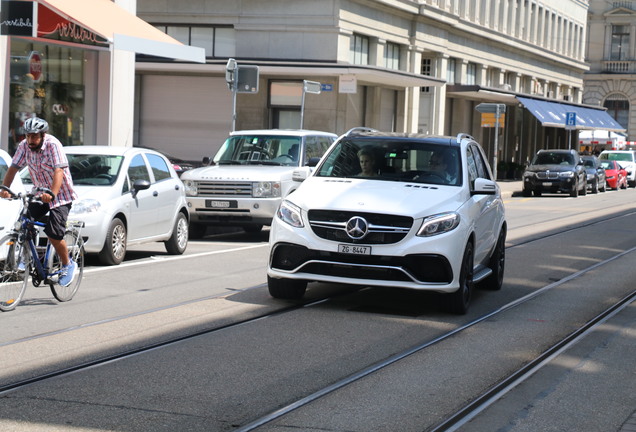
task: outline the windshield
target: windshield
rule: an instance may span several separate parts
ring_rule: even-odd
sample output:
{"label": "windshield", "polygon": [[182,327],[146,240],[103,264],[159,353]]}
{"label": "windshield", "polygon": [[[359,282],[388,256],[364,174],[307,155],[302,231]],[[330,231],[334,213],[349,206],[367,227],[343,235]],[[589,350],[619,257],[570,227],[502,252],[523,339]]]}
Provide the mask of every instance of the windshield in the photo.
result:
{"label": "windshield", "polygon": [[621,161],[625,161],[632,162],[633,160],[633,155],[630,153],[601,153],[600,158],[603,159]]}
{"label": "windshield", "polygon": [[116,180],[123,161],[123,156],[109,155],[81,154],[67,154],[70,171],[75,185],[91,185],[95,186],[110,185],[114,184]]}
{"label": "windshield", "polygon": [[341,140],[327,156],[315,175],[322,177],[357,177],[369,179],[435,184],[460,185],[462,177],[459,148],[448,145],[404,140],[393,140],[384,138],[380,139]]}
{"label": "windshield", "polygon": [[298,136],[270,135],[239,135],[235,136],[230,136],[221,147],[212,160],[218,165],[230,164],[281,165],[298,167],[300,158],[301,142],[302,138]]}
{"label": "windshield", "polygon": [[569,153],[559,152],[541,152],[536,155],[532,165],[574,165],[574,159],[573,155]]}

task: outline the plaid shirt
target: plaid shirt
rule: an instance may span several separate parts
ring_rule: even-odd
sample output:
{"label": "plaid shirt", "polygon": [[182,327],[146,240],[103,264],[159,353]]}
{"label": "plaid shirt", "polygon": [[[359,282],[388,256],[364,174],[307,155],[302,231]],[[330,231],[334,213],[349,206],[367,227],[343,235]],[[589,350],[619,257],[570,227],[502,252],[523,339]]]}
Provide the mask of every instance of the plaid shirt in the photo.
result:
{"label": "plaid shirt", "polygon": [[54,200],[49,204],[51,209],[69,203],[78,198],[73,188],[73,183],[68,164],[68,160],[62,149],[62,145],[58,139],[49,134],[45,134],[42,145],[39,151],[32,151],[27,144],[26,139],[20,142],[12,160],[12,165],[19,169],[27,165],[34,187],[40,187],[51,188],[53,180],[53,176],[56,168],[63,168],[63,179],[61,187]]}

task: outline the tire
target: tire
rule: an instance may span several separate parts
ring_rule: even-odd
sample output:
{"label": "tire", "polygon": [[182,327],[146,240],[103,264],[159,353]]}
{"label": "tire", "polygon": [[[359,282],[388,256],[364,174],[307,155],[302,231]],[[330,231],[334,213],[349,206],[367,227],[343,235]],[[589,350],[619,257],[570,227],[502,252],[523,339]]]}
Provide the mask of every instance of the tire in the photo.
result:
{"label": "tire", "polygon": [[574,183],[572,190],[570,192],[570,197],[574,197],[574,198],[578,197],[579,193],[578,186],[578,181],[575,185]]}
{"label": "tire", "polygon": [[607,188],[606,181],[603,181],[602,184],[602,186],[599,186],[599,191],[604,193],[605,191],[606,193]]}
{"label": "tire", "polygon": [[110,226],[107,232],[106,238],[103,249],[98,253],[98,258],[101,263],[107,265],[119,265],[125,257],[127,245],[127,233],[126,228],[122,221],[118,218],[114,218],[111,222]]}
{"label": "tire", "polygon": [[206,233],[207,229],[207,226],[202,224],[194,223],[189,223],[188,235],[190,239],[200,239],[204,237]]}
{"label": "tire", "polygon": [[585,180],[583,184],[583,186],[580,193],[582,196],[586,196],[587,194],[587,181]]}
{"label": "tire", "polygon": [[268,276],[267,279],[269,292],[272,297],[279,299],[296,300],[302,298],[305,293],[308,281],[288,279],[279,279]]}
{"label": "tire", "polygon": [[534,190],[533,192],[535,197],[541,197],[542,195],[542,191],[540,190]]}
{"label": "tire", "polygon": [[505,266],[505,249],[506,227],[504,226],[501,230],[493,253],[489,260],[488,267],[492,270],[492,274],[482,281],[479,287],[486,290],[497,291],[501,289],[503,285],[503,281]]}
{"label": "tire", "polygon": [[[84,251],[83,242],[77,236],[75,232],[67,231],[64,238],[66,242],[70,257],[77,265],[76,273],[73,280],[69,286],[65,287],[56,283],[51,283],[50,288],[53,295],[58,301],[63,302],[70,301],[77,292],[82,281],[84,266]],[[49,272],[58,271],[61,267],[61,263],[58,254],[53,254],[49,260]]]}
{"label": "tire", "polygon": [[179,213],[175,222],[171,236],[164,244],[168,254],[175,255],[180,255],[184,253],[187,247],[188,242],[189,230],[188,222],[186,217],[183,213]]}
{"label": "tire", "polygon": [[242,227],[245,232],[250,233],[258,233],[262,231],[263,225],[246,225]]}
{"label": "tire", "polygon": [[459,315],[463,315],[467,313],[474,288],[473,277],[474,254],[472,242],[468,242],[465,249],[461,265],[459,281],[460,286],[458,290],[449,294],[445,294],[446,310],[451,313]]}
{"label": "tire", "polygon": [[595,179],[592,184],[591,191],[594,194],[598,194],[599,190],[598,179]]}
{"label": "tire", "polygon": [[18,264],[21,258],[28,263],[28,252],[23,250],[22,246],[17,241],[17,236],[13,235],[7,235],[0,242],[0,249],[5,253],[0,262],[0,310],[6,312],[15,309],[22,299],[25,292],[29,273],[28,268],[23,271],[18,271]]}
{"label": "tire", "polygon": [[530,197],[532,195],[532,191],[529,189],[525,189],[525,187],[522,191],[522,195],[525,197]]}

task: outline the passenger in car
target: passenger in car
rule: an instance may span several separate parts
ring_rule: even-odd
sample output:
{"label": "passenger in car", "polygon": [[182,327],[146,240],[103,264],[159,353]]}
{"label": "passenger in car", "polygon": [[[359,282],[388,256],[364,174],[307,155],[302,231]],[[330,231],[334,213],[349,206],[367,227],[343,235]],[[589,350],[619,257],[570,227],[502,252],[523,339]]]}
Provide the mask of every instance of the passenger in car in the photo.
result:
{"label": "passenger in car", "polygon": [[377,175],[375,164],[376,166],[376,162],[375,155],[370,147],[366,147],[358,151],[358,155],[361,172],[356,176],[365,177],[370,177]]}

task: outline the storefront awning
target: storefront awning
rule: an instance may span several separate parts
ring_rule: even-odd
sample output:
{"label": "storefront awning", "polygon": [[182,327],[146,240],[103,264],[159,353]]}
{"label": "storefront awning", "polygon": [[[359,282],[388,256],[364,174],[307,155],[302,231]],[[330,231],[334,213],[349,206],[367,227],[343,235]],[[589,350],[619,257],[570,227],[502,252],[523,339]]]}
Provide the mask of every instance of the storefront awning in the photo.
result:
{"label": "storefront awning", "polygon": [[565,128],[567,113],[572,112],[576,113],[576,122],[575,129],[586,130],[603,130],[621,132],[627,130],[618,123],[604,110],[584,107],[576,105],[547,101],[517,96],[516,99],[535,116],[544,127],[552,127]]}
{"label": "storefront awning", "polygon": [[[137,53],[200,63],[205,63],[205,52],[203,48],[184,45],[109,0],[38,0],[39,4],[44,6],[75,24],[86,28],[102,38],[115,49],[132,51]],[[77,32],[73,29],[64,28],[65,33],[72,35]],[[58,27],[50,30],[59,32],[63,30]],[[37,33],[41,33],[39,22]]]}

